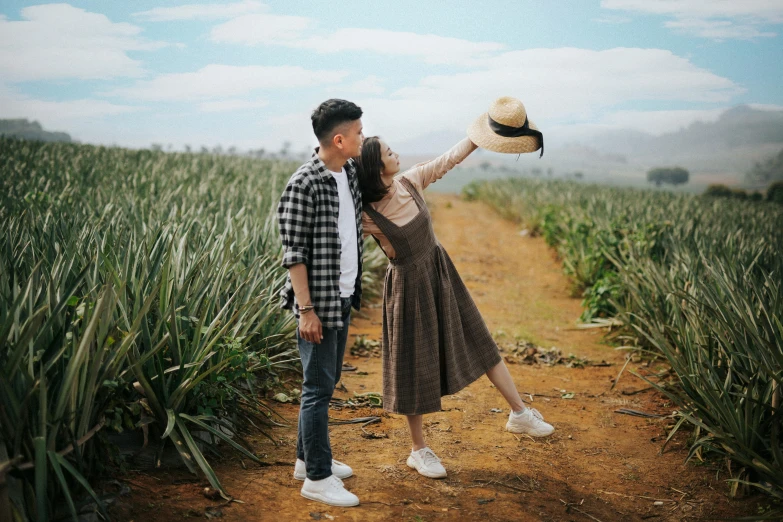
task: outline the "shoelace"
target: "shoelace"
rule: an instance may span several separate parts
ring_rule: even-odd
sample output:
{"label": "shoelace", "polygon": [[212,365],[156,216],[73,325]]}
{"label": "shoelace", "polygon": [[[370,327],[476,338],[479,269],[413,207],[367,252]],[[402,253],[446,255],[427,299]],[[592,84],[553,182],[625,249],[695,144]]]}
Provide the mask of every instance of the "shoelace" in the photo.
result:
{"label": "shoelace", "polygon": [[543,421],[543,417],[537,409],[533,408],[529,408],[529,410],[533,416],[535,418],[538,420]]}
{"label": "shoelace", "polygon": [[422,453],[422,458],[426,466],[433,463],[441,463],[440,459],[435,455],[433,451],[428,448]]}
{"label": "shoelace", "polygon": [[341,479],[340,479],[334,475],[330,475],[330,481],[328,486],[330,490],[334,491],[338,491],[344,489],[344,484]]}

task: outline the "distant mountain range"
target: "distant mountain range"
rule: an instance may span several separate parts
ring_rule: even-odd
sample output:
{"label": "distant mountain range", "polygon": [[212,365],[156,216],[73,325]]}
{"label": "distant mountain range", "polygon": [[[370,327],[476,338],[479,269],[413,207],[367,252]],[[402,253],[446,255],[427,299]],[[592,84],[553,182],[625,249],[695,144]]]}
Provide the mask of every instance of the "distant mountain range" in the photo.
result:
{"label": "distant mountain range", "polygon": [[728,182],[741,182],[755,163],[764,161],[778,154],[783,148],[783,111],[758,110],[744,105],[729,109],[713,122],[696,122],[678,131],[657,136],[631,130],[598,133],[583,144],[604,153],[622,156],[628,159],[629,166],[636,166],[640,172],[658,166],[681,166],[700,176],[705,183],[721,180]]}
{"label": "distant mountain range", "polygon": [[696,122],[676,132],[655,136],[643,132],[625,129],[600,133],[586,141],[586,145],[611,153],[626,155],[677,155],[710,154],[716,151],[783,143],[783,111],[771,111],[757,110],[745,105],[741,105],[725,111],[716,122]]}
{"label": "distant mountain range", "polygon": [[72,141],[69,134],[62,132],[53,132],[44,130],[42,126],[36,121],[30,121],[26,119],[0,119],[0,136],[11,136],[31,140],[54,142],[68,142]]}

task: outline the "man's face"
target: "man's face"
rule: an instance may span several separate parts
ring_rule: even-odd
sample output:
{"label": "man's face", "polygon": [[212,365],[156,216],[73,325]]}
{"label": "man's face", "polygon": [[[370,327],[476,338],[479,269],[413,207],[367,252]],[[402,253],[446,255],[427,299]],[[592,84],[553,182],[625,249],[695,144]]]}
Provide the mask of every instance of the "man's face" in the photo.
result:
{"label": "man's face", "polygon": [[347,158],[360,156],[361,146],[364,139],[362,121],[359,119],[352,122],[346,123],[340,133],[335,136],[336,145],[342,150],[343,155]]}

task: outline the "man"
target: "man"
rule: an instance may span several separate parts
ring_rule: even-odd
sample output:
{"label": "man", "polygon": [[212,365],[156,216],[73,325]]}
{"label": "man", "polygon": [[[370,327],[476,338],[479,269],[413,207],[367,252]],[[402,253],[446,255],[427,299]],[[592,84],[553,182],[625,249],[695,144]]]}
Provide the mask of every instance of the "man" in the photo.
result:
{"label": "man", "polygon": [[336,506],[354,506],[359,504],[358,497],[346,490],[341,479],[352,475],[351,467],[332,459],[328,428],[328,407],[336,385],[340,378],[352,305],[358,311],[361,297],[362,250],[361,199],[353,157],[359,156],[363,137],[360,107],[345,100],[331,99],[322,103],[311,115],[313,129],[320,145],[309,160],[294,173],[283,192],[277,211],[281,238],[284,249],[283,264],[289,271],[289,277],[281,293],[284,308],[293,309],[298,321],[297,339],[304,375],[298,428],[297,455],[294,477],[304,481],[301,496]]}

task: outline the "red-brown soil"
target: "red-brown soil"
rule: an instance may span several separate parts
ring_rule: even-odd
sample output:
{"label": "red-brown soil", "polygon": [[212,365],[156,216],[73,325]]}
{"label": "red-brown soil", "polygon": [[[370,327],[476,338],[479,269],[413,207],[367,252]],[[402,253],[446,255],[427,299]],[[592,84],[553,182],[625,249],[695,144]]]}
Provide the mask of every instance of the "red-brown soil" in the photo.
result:
{"label": "red-brown soil", "polygon": [[[441,520],[652,521],[707,520],[751,514],[767,503],[762,496],[730,500],[723,465],[685,463],[688,433],[678,434],[660,454],[672,418],[644,418],[615,413],[621,408],[668,415],[675,408],[663,396],[649,390],[633,393],[649,387],[629,371],[657,372],[659,364],[631,363],[613,390],[609,390],[624,361],[625,353],[603,342],[603,331],[575,329],[581,302],[569,294],[569,282],[543,239],[521,236],[517,226],[500,218],[484,204],[465,202],[453,195],[430,195],[438,235],[470,289],[489,326],[503,346],[522,339],[594,362],[606,361],[612,365],[571,368],[563,366],[508,364],[519,390],[557,429],[551,437],[536,440],[503,431],[509,407],[485,376],[455,396],[443,398],[444,411],[424,417],[428,443],[441,458],[450,475],[443,481],[421,477],[404,465],[411,445],[404,418],[368,408],[331,412],[336,419],[381,415],[381,422],[367,427],[368,432],[388,438],[367,438],[358,424],[336,426],[330,431],[334,456],[352,466],[356,476],[345,480],[347,487],[362,499],[359,508],[336,508],[303,499],[299,494],[301,483],[292,478],[295,448],[297,405],[276,405],[289,426],[273,430],[277,445],[260,436],[252,440],[255,451],[273,466],[259,467],[226,451],[226,458],[214,465],[227,491],[243,502],[226,505],[202,496],[206,481],[176,470],[131,471],[119,479],[130,483],[132,494],[119,498],[112,509],[115,519],[151,522],[218,516],[231,521],[281,520],[424,521]],[[346,391],[337,392],[338,398],[381,389],[381,362],[378,357],[347,357],[345,362],[358,367],[358,372],[343,373]],[[353,321],[349,346],[358,335],[380,339],[380,309],[375,304]]]}

